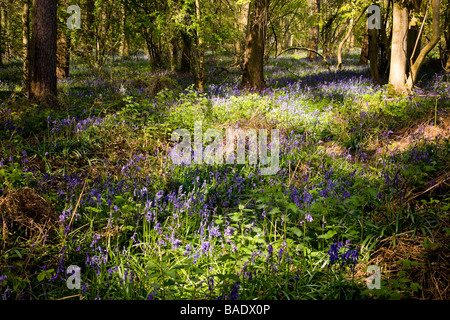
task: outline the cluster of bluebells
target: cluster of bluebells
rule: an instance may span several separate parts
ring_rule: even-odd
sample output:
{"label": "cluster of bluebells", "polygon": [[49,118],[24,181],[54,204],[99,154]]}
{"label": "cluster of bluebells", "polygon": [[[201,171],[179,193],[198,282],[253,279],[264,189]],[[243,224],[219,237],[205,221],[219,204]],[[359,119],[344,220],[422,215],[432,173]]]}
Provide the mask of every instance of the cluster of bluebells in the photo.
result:
{"label": "cluster of bluebells", "polygon": [[[353,249],[353,250],[349,248],[351,244],[349,239],[345,243],[341,242],[335,242],[330,245],[330,250],[326,251],[329,256],[329,262],[328,266],[330,267],[336,263],[340,262],[340,266],[342,267],[347,264],[356,265],[358,261],[359,257],[359,253],[357,249]],[[352,269],[353,271],[353,266]]]}
{"label": "cluster of bluebells", "polygon": [[228,294],[224,293],[223,293],[216,298],[216,300],[237,300],[240,296],[239,291],[241,283],[237,281],[235,281],[232,286],[230,291]]}

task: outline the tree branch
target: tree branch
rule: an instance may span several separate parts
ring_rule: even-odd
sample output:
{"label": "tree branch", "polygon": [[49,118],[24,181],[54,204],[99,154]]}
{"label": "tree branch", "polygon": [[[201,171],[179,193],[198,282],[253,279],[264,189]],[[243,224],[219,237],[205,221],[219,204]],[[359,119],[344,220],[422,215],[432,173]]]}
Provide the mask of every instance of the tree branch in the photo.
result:
{"label": "tree branch", "polygon": [[357,19],[353,21],[353,22],[350,26],[348,31],[346,35],[339,45],[338,52],[338,60],[337,69],[340,69],[342,64],[342,56],[341,54],[343,46],[350,36],[355,26],[359,21],[366,11],[368,7],[367,5],[361,12]]}
{"label": "tree branch", "polygon": [[440,0],[430,0],[432,9],[432,37],[431,39],[420,52],[419,55],[413,65],[411,66],[409,75],[406,82],[406,88],[410,93],[416,81],[418,72],[425,59],[427,55],[436,45],[440,39]]}
{"label": "tree branch", "polygon": [[290,47],[292,48],[288,48],[279,53],[276,57],[277,58],[281,55],[289,51],[295,50],[299,50],[304,51],[313,52],[320,56],[323,59],[327,66],[327,68],[330,72],[330,67],[328,62],[324,56],[317,51],[315,50],[303,47]]}

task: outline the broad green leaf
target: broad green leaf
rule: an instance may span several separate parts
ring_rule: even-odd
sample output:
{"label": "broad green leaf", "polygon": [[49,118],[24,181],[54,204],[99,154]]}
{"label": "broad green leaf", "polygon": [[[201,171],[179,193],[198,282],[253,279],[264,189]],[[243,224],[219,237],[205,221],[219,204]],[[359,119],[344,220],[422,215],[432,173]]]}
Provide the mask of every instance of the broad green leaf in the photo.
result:
{"label": "broad green leaf", "polygon": [[337,234],[337,232],[333,230],[329,230],[327,233],[322,235],[318,236],[318,238],[323,239],[329,239],[333,237],[333,236]]}

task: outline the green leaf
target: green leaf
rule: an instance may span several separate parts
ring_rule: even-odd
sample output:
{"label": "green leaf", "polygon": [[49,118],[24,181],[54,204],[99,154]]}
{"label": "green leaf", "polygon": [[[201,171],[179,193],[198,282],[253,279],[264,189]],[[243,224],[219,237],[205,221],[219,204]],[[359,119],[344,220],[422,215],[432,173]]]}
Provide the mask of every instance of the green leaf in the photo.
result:
{"label": "green leaf", "polygon": [[290,230],[296,235],[299,237],[301,237],[302,233],[302,232],[299,228],[295,227],[292,227]]}
{"label": "green leaf", "polygon": [[46,275],[46,271],[42,271],[37,277],[37,280],[40,282],[42,282],[44,279]]}
{"label": "green leaf", "polygon": [[333,236],[337,234],[337,232],[333,230],[329,230],[327,233],[322,235],[318,236],[318,238],[323,239],[329,239],[333,237]]}
{"label": "green leaf", "polygon": [[293,203],[290,203],[286,206],[288,207],[286,208],[291,210],[295,213],[299,212],[299,208]]}
{"label": "green leaf", "polygon": [[270,212],[267,213],[271,215],[281,212],[279,208],[277,207],[273,208]]}
{"label": "green leaf", "polygon": [[416,283],[411,283],[411,285],[410,285],[412,290],[416,292],[418,292],[418,290],[422,290],[422,288],[420,284]]}
{"label": "green leaf", "polygon": [[175,279],[176,277],[176,271],[174,270],[170,270],[165,272],[164,271],[164,276],[166,276],[170,278]]}

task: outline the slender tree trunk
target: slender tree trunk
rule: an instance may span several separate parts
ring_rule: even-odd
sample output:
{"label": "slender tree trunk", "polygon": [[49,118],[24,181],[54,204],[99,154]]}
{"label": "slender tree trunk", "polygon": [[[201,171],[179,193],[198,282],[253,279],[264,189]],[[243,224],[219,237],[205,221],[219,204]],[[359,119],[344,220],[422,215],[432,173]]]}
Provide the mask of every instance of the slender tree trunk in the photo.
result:
{"label": "slender tree trunk", "polygon": [[[409,63],[410,59],[412,59],[412,63],[414,63],[418,56],[420,52],[421,48],[421,37],[419,37],[420,27],[420,26],[415,25],[417,26],[413,26],[408,30],[407,43],[407,56],[408,60],[407,71],[409,71],[409,67],[410,67]],[[416,49],[414,52],[414,47]],[[417,43],[417,47],[416,47],[416,43]],[[412,56],[413,54],[414,53],[414,56]]]}
{"label": "slender tree trunk", "polygon": [[182,73],[186,73],[190,71],[191,61],[190,54],[191,56],[192,45],[192,41],[189,35],[184,32],[181,32],[182,38],[182,52],[180,68],[180,72]]}
{"label": "slender tree trunk", "polygon": [[283,44],[282,49],[290,47],[290,41],[291,37],[290,30],[290,24],[288,20],[286,20],[284,24],[284,29],[285,31],[283,33]]}
{"label": "slender tree trunk", "polygon": [[364,38],[363,39],[361,51],[360,58],[358,65],[360,66],[363,65],[367,65],[369,57],[369,44],[368,27],[366,26]]}
{"label": "slender tree trunk", "polygon": [[[67,28],[64,17],[63,19],[58,19],[58,23],[57,30],[58,34],[57,45],[57,69],[56,71],[58,79],[64,79],[69,76],[70,64],[70,55],[71,45],[70,30]],[[61,4],[64,9],[68,7],[68,3],[67,0],[63,0]],[[65,10],[63,11],[65,14]]]}
{"label": "slender tree trunk", "polygon": [[240,35],[236,40],[235,44],[236,52],[235,59],[235,63],[239,63],[242,64],[245,50],[245,40],[247,39],[248,27],[249,13],[250,1],[244,3],[240,6],[240,10],[238,22],[238,28]]}
{"label": "slender tree trunk", "polygon": [[[346,47],[345,52],[347,54],[351,53],[350,52],[351,47],[352,49],[352,44],[354,40],[352,40],[353,36],[353,32],[351,32],[349,36],[346,40],[347,43],[345,47]],[[353,25],[354,21],[354,18],[351,18],[350,21],[350,25]],[[348,40],[350,39],[350,40],[348,43],[347,40]]]}
{"label": "slender tree trunk", "polygon": [[[310,48],[315,51],[319,50],[318,49],[318,45],[320,28],[318,23],[311,28],[310,44]],[[320,13],[320,7],[321,5],[320,0],[309,0],[309,4],[311,9],[311,14],[314,15],[317,20]],[[317,55],[314,51],[309,51],[308,54],[308,59],[311,60],[315,61],[317,59]]]}
{"label": "slender tree trunk", "polygon": [[[4,30],[2,22],[2,19],[0,18],[0,67],[3,67],[3,61],[4,43],[5,42],[4,35]],[[3,15],[3,10],[4,10],[2,6],[0,6],[0,17]]]}
{"label": "slender tree trunk", "polygon": [[0,12],[0,28],[2,32],[0,35],[0,54],[4,54],[4,62],[8,62],[9,61],[8,52],[9,48],[8,47],[8,33],[7,16],[6,7],[1,7]]}
{"label": "slender tree trunk", "polygon": [[171,61],[170,65],[170,69],[173,73],[176,70],[178,63],[179,50],[178,46],[178,42],[176,37],[173,37],[170,43],[170,57]]}
{"label": "slender tree trunk", "polygon": [[277,38],[277,43],[276,52],[282,52],[285,41],[283,35],[283,31],[285,26],[285,22],[284,19],[281,19],[280,24],[280,31]]}
{"label": "slender tree trunk", "polygon": [[[364,15],[367,8],[365,8],[360,14],[357,18],[356,20],[352,18],[351,17],[351,22],[348,30],[347,33],[344,38],[339,45],[337,54],[338,60],[337,68],[340,69],[340,68],[342,64],[342,49],[345,43],[348,39],[350,37],[353,35],[353,31],[354,27],[358,22],[363,15]],[[354,44],[351,44],[351,48],[353,45]]]}
{"label": "slender tree trunk", "polygon": [[125,5],[121,3],[121,41],[119,49],[119,55],[123,58],[129,58],[130,54],[129,43],[128,34],[126,31],[126,25],[127,9]]}
{"label": "slender tree trunk", "polygon": [[33,0],[33,16],[30,63],[30,92],[29,97],[31,101],[43,104],[50,107],[56,101],[57,87],[56,66],[57,60],[56,49],[57,39],[57,0]]}
{"label": "slender tree trunk", "polygon": [[407,68],[407,53],[406,55],[408,26],[409,11],[407,7],[402,7],[396,0],[393,5],[393,30],[391,50],[391,58],[389,79],[389,83],[394,91],[401,94],[406,94],[405,80]]}
{"label": "slender tree trunk", "polygon": [[197,41],[198,61],[198,65],[195,65],[198,69],[196,78],[197,88],[200,92],[204,92],[204,80],[205,76],[204,59],[204,42],[203,35],[202,20],[200,2],[199,0],[195,0],[196,11],[197,25]]}
{"label": "slender tree trunk", "polygon": [[247,45],[245,54],[243,75],[242,80],[242,87],[249,89],[255,89],[260,90],[265,87],[263,70],[264,64],[265,38],[266,39],[268,16],[269,0],[252,0],[252,6],[249,32],[247,40]]}
{"label": "slender tree trunk", "polygon": [[70,53],[71,47],[70,38],[63,30],[60,37],[57,42],[57,79],[64,79],[69,77],[70,63]]}
{"label": "slender tree trunk", "polygon": [[379,65],[380,75],[382,79],[382,82],[384,82],[387,74],[389,73],[390,49],[390,41],[388,37],[387,32],[389,20],[389,8],[391,4],[391,0],[384,0],[384,6],[386,14],[382,19],[381,24],[381,28],[379,31],[381,41],[379,41],[380,53]]}
{"label": "slender tree trunk", "polygon": [[440,40],[440,0],[431,0],[432,20],[432,37],[430,41],[426,44],[420,52],[416,60],[412,66],[410,72],[406,81],[406,87],[408,92],[412,92],[411,91],[417,79],[418,72],[424,61],[426,56],[437,44]]}
{"label": "slender tree trunk", "polygon": [[31,0],[25,0],[24,3],[22,17],[22,35],[23,41],[22,39],[23,47],[23,91],[27,95],[29,94],[30,86],[30,47],[29,43],[30,37],[30,6]]}
{"label": "slender tree trunk", "polygon": [[450,13],[447,11],[445,14],[445,21],[444,38],[445,40],[444,49],[442,53],[442,60],[444,65],[444,69],[448,72],[450,72]]}
{"label": "slender tree trunk", "polygon": [[[409,73],[410,66],[415,62],[420,52],[421,48],[420,22],[420,21],[416,20],[416,22],[410,21],[410,27],[408,31],[407,40],[407,73]],[[420,13],[420,8],[422,0],[412,0],[412,6],[415,13]],[[412,64],[410,63],[412,59]],[[416,45],[417,42],[417,47]]]}
{"label": "slender tree trunk", "polygon": [[352,32],[350,38],[350,49],[353,49],[355,46],[355,34],[356,33]]}
{"label": "slender tree trunk", "polygon": [[94,44],[96,40],[94,27],[95,17],[95,0],[86,0],[86,15],[85,32],[85,36],[86,50],[85,57],[90,65],[95,64],[94,58]]}
{"label": "slender tree trunk", "polygon": [[370,71],[372,76],[374,80],[377,84],[381,85],[381,80],[378,67],[378,52],[379,48],[378,43],[378,33],[377,29],[370,29],[368,30],[369,36],[369,51]]}

